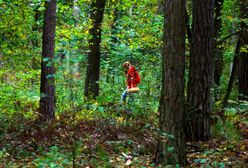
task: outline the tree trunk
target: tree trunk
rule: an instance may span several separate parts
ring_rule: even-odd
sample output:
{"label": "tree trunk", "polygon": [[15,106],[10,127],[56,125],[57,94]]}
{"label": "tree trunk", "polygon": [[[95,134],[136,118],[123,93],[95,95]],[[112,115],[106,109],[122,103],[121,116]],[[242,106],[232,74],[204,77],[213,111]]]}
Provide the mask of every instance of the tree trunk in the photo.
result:
{"label": "tree trunk", "polygon": [[100,66],[100,53],[101,33],[101,26],[103,18],[105,3],[106,0],[94,0],[93,2],[92,0],[90,15],[90,19],[93,25],[92,26],[89,31],[90,32],[89,45],[89,49],[90,51],[88,55],[88,61],[86,78],[85,83],[85,89],[84,93],[85,97],[90,98],[96,99],[96,98],[99,94],[99,86]]}
{"label": "tree trunk", "polygon": [[236,47],[233,61],[233,64],[230,77],[227,89],[223,102],[223,108],[227,106],[229,97],[231,93],[234,81],[235,81],[235,77],[237,72],[238,58],[238,54],[239,56],[241,42],[240,38],[240,34],[238,40]]}
{"label": "tree trunk", "polygon": [[40,91],[41,95],[40,100],[40,108],[41,116],[43,120],[50,119],[54,118],[55,108],[55,96],[54,75],[55,71],[54,64],[54,58],[55,52],[54,54],[55,42],[55,37],[56,15],[56,0],[52,0],[50,1],[46,1],[45,3],[44,24],[43,28],[42,45],[42,51],[41,72],[41,82]]}
{"label": "tree trunk", "polygon": [[164,46],[162,54],[163,54],[163,72],[162,76],[163,86],[161,92],[159,111],[160,115],[159,126],[161,132],[161,136],[158,142],[156,154],[156,163],[164,165],[174,165],[178,163],[181,165],[186,165],[185,142],[185,136],[183,130],[183,116],[185,108],[184,86],[185,42],[185,0],[168,0],[165,4],[164,12],[165,16],[164,29]]}
{"label": "tree trunk", "polygon": [[186,138],[189,140],[193,140],[197,141],[202,140],[208,140],[210,137],[210,124],[209,126],[211,104],[210,101],[211,75],[212,73],[211,69],[212,67],[211,62],[213,47],[212,37],[213,33],[213,18],[214,4],[214,0],[204,0],[206,1],[198,0],[193,0],[193,10],[192,39],[191,51],[189,73],[188,96],[187,122],[186,133]]}
{"label": "tree trunk", "polygon": [[217,88],[220,84],[220,80],[222,72],[223,66],[223,54],[222,47],[217,45],[216,46],[219,36],[220,38],[221,33],[222,23],[221,15],[221,11],[223,7],[223,4],[224,0],[215,0],[215,9],[214,26],[214,36],[213,34],[214,40],[214,51],[213,55],[214,63],[214,83],[216,86]]}
{"label": "tree trunk", "polygon": [[[245,51],[241,49],[240,56],[239,55],[240,60],[239,73],[239,83],[238,87],[239,93],[239,99],[242,100],[247,100],[248,102],[248,54],[247,50]],[[241,48],[248,44],[248,32],[246,28],[246,31],[242,32],[241,35]]]}
{"label": "tree trunk", "polygon": [[[240,37],[241,48],[239,56],[240,60],[239,65],[240,63],[239,70],[239,83],[238,87],[239,93],[239,99],[248,101],[248,53],[247,49],[248,39],[248,26],[243,21],[241,26],[243,31],[241,32]],[[248,15],[248,10],[247,12],[248,5],[246,1],[244,0],[242,0],[240,3],[240,18],[242,19],[246,19]]]}

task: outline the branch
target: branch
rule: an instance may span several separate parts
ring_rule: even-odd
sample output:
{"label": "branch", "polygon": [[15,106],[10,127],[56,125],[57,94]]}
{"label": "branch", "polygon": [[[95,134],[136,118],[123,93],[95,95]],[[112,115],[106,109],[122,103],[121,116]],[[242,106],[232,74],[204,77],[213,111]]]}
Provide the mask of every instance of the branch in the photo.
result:
{"label": "branch", "polygon": [[228,35],[222,39],[217,42],[216,45],[217,46],[224,42],[226,40],[234,35],[236,35],[242,32],[241,30],[236,32],[235,32]]}

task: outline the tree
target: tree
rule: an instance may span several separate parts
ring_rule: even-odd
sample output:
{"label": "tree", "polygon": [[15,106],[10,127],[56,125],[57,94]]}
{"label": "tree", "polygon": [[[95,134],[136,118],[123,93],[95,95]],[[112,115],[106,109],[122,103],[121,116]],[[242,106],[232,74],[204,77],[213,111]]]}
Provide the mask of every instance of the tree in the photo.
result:
{"label": "tree", "polygon": [[241,30],[243,30],[240,35],[240,45],[241,47],[239,55],[239,83],[238,87],[239,93],[239,99],[244,100],[248,100],[248,53],[247,49],[248,39],[248,28],[247,23],[244,22],[244,18],[245,20],[248,16],[248,12],[247,11],[248,5],[246,1],[245,0],[241,0],[243,1],[240,1],[240,12],[241,26]]}
{"label": "tree", "polygon": [[235,77],[237,72],[238,66],[237,68],[238,64],[238,61],[239,63],[238,59],[240,51],[241,43],[241,39],[240,35],[239,35],[237,43],[235,50],[233,61],[233,64],[230,77],[229,80],[226,93],[223,100],[223,108],[227,106],[228,104],[228,100],[232,90],[233,84],[235,80]]}
{"label": "tree", "polygon": [[165,18],[164,27],[164,40],[163,38],[164,45],[162,55],[163,53],[163,67],[162,80],[163,84],[161,92],[160,104],[159,109],[160,118],[159,123],[159,127],[163,138],[159,139],[158,142],[156,154],[156,162],[164,165],[180,163],[180,165],[186,165],[185,144],[185,137],[182,124],[183,122],[183,116],[185,108],[184,87],[184,70],[185,48],[185,0],[169,0],[165,3],[164,14]]}
{"label": "tree", "polygon": [[90,18],[91,21],[93,25],[92,26],[89,31],[90,35],[89,42],[89,49],[90,51],[88,55],[88,59],[87,72],[85,82],[85,89],[84,93],[85,97],[91,97],[95,99],[99,94],[99,86],[100,66],[100,53],[101,33],[101,26],[103,18],[104,11],[105,5],[106,0],[93,0],[91,5]]}
{"label": "tree", "polygon": [[214,41],[214,53],[213,57],[214,61],[214,84],[218,87],[220,84],[220,80],[222,72],[223,66],[223,50],[221,46],[219,45],[217,45],[217,41],[221,34],[222,22],[221,16],[221,12],[223,7],[223,4],[224,0],[215,0],[215,4],[214,27],[214,35],[213,33]]}
{"label": "tree", "polygon": [[55,96],[54,75],[55,71],[54,64],[54,59],[55,51],[54,53],[55,43],[55,37],[56,15],[56,0],[45,1],[44,25],[43,26],[42,47],[42,55],[41,68],[41,72],[40,101],[40,107],[42,119],[50,119],[54,118],[55,108]]}
{"label": "tree", "polygon": [[[228,104],[228,100],[231,93],[234,82],[236,78],[236,75],[238,75],[239,81],[238,85],[239,95],[239,99],[243,100],[247,100],[248,94],[248,81],[247,83],[248,70],[247,65],[248,67],[248,62],[247,49],[245,49],[245,45],[247,45],[248,39],[248,32],[246,24],[243,21],[243,19],[247,18],[247,13],[246,8],[247,10],[247,5],[248,4],[241,0],[240,5],[240,20],[241,18],[240,30],[238,33],[238,38],[237,42],[233,61],[233,65],[226,93],[223,102],[223,107],[226,107]],[[232,34],[225,38],[223,39],[229,38]]]}
{"label": "tree", "polygon": [[186,138],[192,140],[198,141],[199,140],[208,140],[210,137],[210,127],[209,123],[210,117],[210,112],[211,108],[210,103],[211,73],[212,73],[211,68],[213,45],[212,39],[213,29],[213,24],[214,0],[204,0],[206,1],[198,0],[193,0],[192,15],[193,15],[192,32],[192,40],[190,60],[189,71],[188,96],[187,121],[186,134]]}

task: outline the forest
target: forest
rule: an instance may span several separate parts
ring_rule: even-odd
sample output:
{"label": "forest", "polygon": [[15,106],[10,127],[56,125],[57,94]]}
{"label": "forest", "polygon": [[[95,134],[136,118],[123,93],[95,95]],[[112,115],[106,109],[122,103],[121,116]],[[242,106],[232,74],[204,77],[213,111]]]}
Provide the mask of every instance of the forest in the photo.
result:
{"label": "forest", "polygon": [[248,164],[248,21],[248,0],[242,0],[0,0],[0,168],[7,168],[68,168],[209,168],[246,168]]}

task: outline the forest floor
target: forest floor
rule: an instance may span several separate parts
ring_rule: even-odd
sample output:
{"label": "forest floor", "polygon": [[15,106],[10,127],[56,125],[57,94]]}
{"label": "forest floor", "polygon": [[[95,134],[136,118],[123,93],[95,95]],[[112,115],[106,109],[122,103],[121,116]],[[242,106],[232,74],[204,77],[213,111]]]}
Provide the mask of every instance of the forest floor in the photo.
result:
{"label": "forest floor", "polygon": [[[87,120],[77,120],[75,123],[75,118],[68,116],[63,116],[51,122],[44,124],[32,121],[26,121],[19,125],[18,121],[5,131],[1,138],[0,151],[0,167],[4,168],[7,167],[72,167],[73,162],[76,167],[115,167],[119,168],[124,167],[142,168],[149,167],[160,167],[152,163],[156,146],[156,137],[158,137],[156,127],[151,123],[144,123],[140,120],[125,122],[121,116],[114,120],[101,119]],[[247,122],[241,122],[239,121],[233,124],[241,134],[241,139],[235,140],[230,140],[224,137],[214,138],[207,142],[187,143],[187,149],[188,167],[223,167],[245,168],[248,163],[248,127]],[[241,117],[248,119],[248,113],[242,113]]]}

